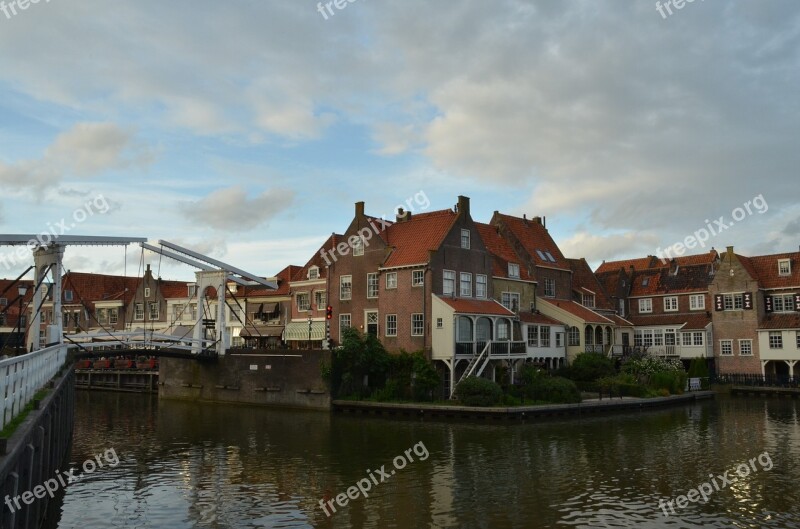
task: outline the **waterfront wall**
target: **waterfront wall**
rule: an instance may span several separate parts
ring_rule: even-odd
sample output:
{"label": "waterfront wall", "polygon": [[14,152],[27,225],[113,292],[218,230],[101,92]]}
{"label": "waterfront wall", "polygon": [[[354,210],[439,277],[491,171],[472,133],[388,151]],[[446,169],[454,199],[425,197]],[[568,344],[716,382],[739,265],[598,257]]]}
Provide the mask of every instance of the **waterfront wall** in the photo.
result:
{"label": "waterfront wall", "polygon": [[330,393],[321,375],[321,363],[330,364],[331,351],[285,350],[263,350],[244,353],[233,352],[213,361],[203,361],[168,358],[161,358],[158,385],[160,398],[185,400],[251,404],[314,409],[331,409]]}
{"label": "waterfront wall", "polygon": [[0,529],[37,529],[49,511],[51,515],[55,509],[47,509],[54,500],[47,496],[34,499],[29,506],[19,500],[20,508],[10,508],[4,501],[6,497],[13,498],[34,490],[46,481],[54,477],[65,461],[71,446],[74,417],[74,374],[71,366],[67,366],[51,383],[49,393],[39,402],[38,409],[32,410],[6,441],[6,453],[0,455],[0,501],[2,505],[2,514],[0,518]]}

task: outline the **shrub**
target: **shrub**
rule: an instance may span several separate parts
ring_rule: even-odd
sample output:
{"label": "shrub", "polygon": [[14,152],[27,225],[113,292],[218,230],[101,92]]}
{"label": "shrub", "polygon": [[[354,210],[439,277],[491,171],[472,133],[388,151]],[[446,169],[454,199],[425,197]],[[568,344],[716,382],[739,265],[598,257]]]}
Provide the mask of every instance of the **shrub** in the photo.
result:
{"label": "shrub", "polygon": [[682,363],[676,359],[667,359],[659,357],[649,356],[638,359],[633,359],[629,360],[622,365],[621,371],[632,375],[637,378],[640,382],[648,380],[654,374],[660,372],[664,372],[685,373]]}
{"label": "shrub", "polygon": [[683,372],[673,372],[657,372],[650,376],[650,386],[656,390],[666,390],[670,394],[678,394],[683,393],[686,383],[686,374]]}
{"label": "shrub", "polygon": [[503,396],[502,390],[500,386],[494,382],[480,377],[471,376],[459,383],[456,387],[455,395],[461,403],[467,406],[472,406],[485,407],[497,405],[501,400]]}
{"label": "shrub", "polygon": [[614,396],[646,397],[647,389],[644,385],[638,384],[635,377],[626,373],[621,373],[613,377],[606,377],[598,380],[598,385],[601,392],[605,393],[609,393]]}
{"label": "shrub", "polygon": [[574,360],[569,367],[567,371],[569,378],[577,382],[593,382],[600,378],[612,376],[616,373],[615,364],[613,360],[601,354],[595,353],[580,353]]}
{"label": "shrub", "polygon": [[581,396],[577,386],[573,381],[562,377],[540,376],[534,378],[523,387],[523,392],[525,397],[535,401],[540,401],[554,403],[577,403],[581,402]]}

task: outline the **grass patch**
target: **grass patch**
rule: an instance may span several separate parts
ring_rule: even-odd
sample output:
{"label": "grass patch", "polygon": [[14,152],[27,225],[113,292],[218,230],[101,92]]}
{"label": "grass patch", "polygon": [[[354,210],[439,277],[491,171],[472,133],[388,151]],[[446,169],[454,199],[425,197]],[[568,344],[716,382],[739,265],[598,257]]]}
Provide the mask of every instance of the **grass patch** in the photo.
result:
{"label": "grass patch", "polygon": [[25,419],[29,413],[33,408],[35,400],[41,400],[48,394],[49,390],[48,388],[41,388],[22,410],[0,431],[0,437],[6,438],[10,437],[17,428]]}

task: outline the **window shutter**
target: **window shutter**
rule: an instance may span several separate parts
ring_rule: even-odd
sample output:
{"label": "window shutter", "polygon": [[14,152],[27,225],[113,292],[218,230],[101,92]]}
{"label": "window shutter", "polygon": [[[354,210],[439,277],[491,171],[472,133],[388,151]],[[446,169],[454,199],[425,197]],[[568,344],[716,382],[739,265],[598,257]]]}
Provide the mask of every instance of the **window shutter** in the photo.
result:
{"label": "window shutter", "polygon": [[794,297],[794,301],[795,311],[800,311],[800,294],[795,294]]}
{"label": "window shutter", "polygon": [[771,296],[765,296],[765,310],[768,314],[769,313],[773,312],[773,300]]}
{"label": "window shutter", "polygon": [[743,308],[746,310],[752,310],[753,306],[752,293],[746,291],[743,295]]}
{"label": "window shutter", "polygon": [[723,295],[721,294],[715,294],[714,302],[715,306],[715,311],[722,311],[724,308],[723,299]]}

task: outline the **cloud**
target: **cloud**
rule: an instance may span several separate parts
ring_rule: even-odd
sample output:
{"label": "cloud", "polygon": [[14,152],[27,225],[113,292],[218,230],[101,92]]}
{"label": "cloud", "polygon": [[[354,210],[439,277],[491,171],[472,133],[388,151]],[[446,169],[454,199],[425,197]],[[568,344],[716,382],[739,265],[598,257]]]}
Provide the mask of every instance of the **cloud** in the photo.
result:
{"label": "cloud", "polygon": [[653,234],[631,232],[607,235],[599,235],[582,231],[565,240],[559,241],[559,247],[564,255],[577,258],[583,257],[592,264],[594,269],[603,260],[612,260],[634,255],[654,255],[659,238]]}
{"label": "cloud", "polygon": [[57,136],[53,143],[47,148],[40,159],[19,161],[9,164],[0,161],[0,182],[12,189],[28,189],[39,190],[44,187],[55,185],[67,177],[92,178],[107,171],[148,166],[153,160],[153,154],[149,149],[136,143],[132,132],[111,123],[77,123],[70,129]]}
{"label": "cloud", "polygon": [[255,197],[248,197],[247,191],[242,186],[235,186],[214,191],[200,200],[183,204],[180,208],[184,215],[191,221],[219,230],[242,232],[254,228],[270,220],[290,206],[294,200],[294,191],[283,189],[274,189],[265,191]]}

